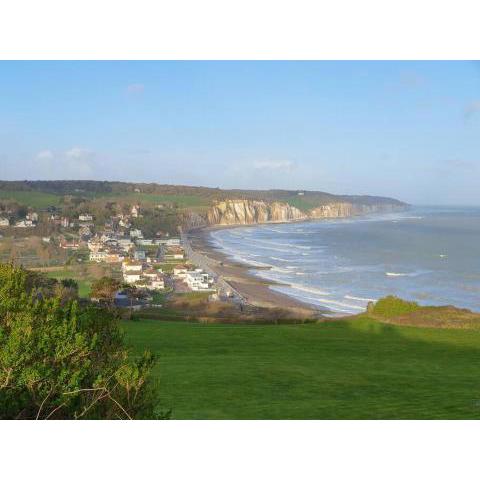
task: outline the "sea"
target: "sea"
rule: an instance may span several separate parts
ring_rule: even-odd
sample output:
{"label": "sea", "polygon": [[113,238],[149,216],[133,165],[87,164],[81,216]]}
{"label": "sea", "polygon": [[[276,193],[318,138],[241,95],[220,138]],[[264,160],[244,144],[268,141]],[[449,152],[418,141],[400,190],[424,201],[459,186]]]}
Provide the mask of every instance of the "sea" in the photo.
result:
{"label": "sea", "polygon": [[326,309],[333,315],[360,313],[369,303],[387,295],[394,295],[426,305],[454,305],[480,312],[480,208],[466,207],[413,207],[403,212],[339,219],[325,219],[305,222],[278,224],[266,224],[217,230],[210,233],[214,245],[232,259],[249,265],[253,275],[276,282],[270,288],[304,302]]}

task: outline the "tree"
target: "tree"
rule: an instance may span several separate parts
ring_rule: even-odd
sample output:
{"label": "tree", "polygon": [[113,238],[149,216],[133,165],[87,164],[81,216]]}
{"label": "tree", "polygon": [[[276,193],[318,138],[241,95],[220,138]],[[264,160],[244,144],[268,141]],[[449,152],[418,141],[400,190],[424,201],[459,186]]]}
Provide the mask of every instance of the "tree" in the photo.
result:
{"label": "tree", "polygon": [[112,307],[116,292],[120,289],[121,283],[117,280],[110,277],[105,276],[97,280],[92,283],[90,297],[97,299],[102,302]]}
{"label": "tree", "polygon": [[112,311],[93,306],[80,308],[75,301],[63,306],[57,296],[48,297],[36,294],[39,276],[11,264],[0,264],[0,419],[100,419],[163,418],[161,414],[155,413],[156,398],[154,386],[148,376],[155,360],[149,351],[138,357],[132,358],[125,346],[123,335],[119,328],[118,319]]}

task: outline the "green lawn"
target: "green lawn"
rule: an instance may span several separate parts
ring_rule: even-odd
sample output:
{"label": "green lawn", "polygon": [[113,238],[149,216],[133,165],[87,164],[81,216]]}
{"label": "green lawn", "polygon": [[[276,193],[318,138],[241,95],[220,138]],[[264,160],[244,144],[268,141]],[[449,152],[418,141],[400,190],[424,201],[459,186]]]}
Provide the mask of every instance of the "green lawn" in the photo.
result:
{"label": "green lawn", "polygon": [[78,284],[78,295],[83,298],[89,297],[91,288],[92,281],[87,279],[80,278],[75,270],[67,270],[58,270],[45,272],[46,277],[54,278],[59,280],[68,279],[74,279]]}
{"label": "green lawn", "polygon": [[85,195],[88,196],[98,198],[107,198],[112,200],[119,200],[132,203],[137,202],[139,203],[150,204],[176,203],[180,207],[193,207],[209,205],[209,200],[200,196],[192,195],[170,194],[166,195],[143,193],[128,193],[126,194],[110,193]]}
{"label": "green lawn", "polygon": [[57,206],[60,204],[62,197],[60,196],[48,193],[33,191],[0,191],[0,199],[5,200],[14,200],[23,205],[28,206],[35,208],[45,208],[49,206]]}
{"label": "green lawn", "polygon": [[208,325],[193,323],[146,320],[123,323],[127,339],[137,352],[147,348],[159,355],[159,363],[154,372],[159,379],[162,405],[173,409],[173,417],[179,419],[455,419],[463,418],[480,419],[480,331],[429,329],[385,325],[366,319],[344,322],[340,321],[321,324],[270,326],[254,325]]}

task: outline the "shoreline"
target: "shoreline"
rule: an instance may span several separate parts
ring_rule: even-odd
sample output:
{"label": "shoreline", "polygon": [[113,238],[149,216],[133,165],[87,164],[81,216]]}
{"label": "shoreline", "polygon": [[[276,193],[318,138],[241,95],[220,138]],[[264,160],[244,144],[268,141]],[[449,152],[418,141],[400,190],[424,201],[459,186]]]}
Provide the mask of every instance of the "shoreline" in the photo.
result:
{"label": "shoreline", "polygon": [[320,317],[324,314],[332,314],[329,310],[295,299],[288,295],[272,290],[269,286],[278,285],[287,285],[260,278],[252,273],[253,266],[233,259],[213,244],[210,233],[214,231],[226,228],[239,228],[249,226],[256,226],[256,223],[251,225],[220,225],[196,228],[184,233],[192,249],[195,254],[201,255],[212,271],[241,295],[248,304],[258,307],[267,308],[278,308],[291,311],[300,315],[315,316]]}

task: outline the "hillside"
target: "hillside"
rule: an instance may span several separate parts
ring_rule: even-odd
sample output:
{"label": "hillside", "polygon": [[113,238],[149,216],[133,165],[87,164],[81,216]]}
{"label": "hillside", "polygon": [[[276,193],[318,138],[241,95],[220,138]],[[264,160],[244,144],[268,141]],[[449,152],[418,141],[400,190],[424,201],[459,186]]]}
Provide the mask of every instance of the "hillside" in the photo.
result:
{"label": "hillside", "polygon": [[[115,197],[129,195],[151,202],[165,200],[178,201],[186,205],[210,205],[220,201],[242,198],[243,199],[271,202],[284,202],[304,211],[326,204],[342,202],[367,205],[391,204],[400,206],[405,204],[395,199],[384,197],[367,196],[335,195],[318,191],[262,190],[226,190],[215,188],[172,185],[99,181],[78,181],[61,180],[57,181],[0,181],[0,198],[11,198],[28,203],[29,194],[33,200],[39,193],[62,197],[67,195],[71,196],[91,198]],[[51,202],[55,204],[55,198],[46,196]]]}

